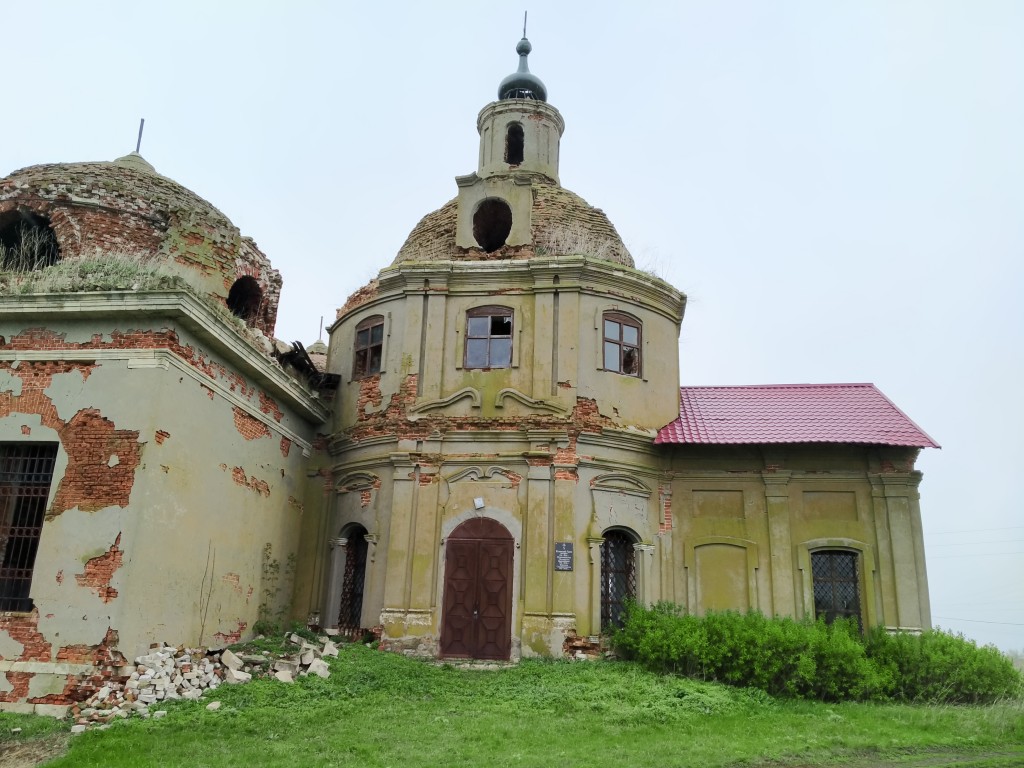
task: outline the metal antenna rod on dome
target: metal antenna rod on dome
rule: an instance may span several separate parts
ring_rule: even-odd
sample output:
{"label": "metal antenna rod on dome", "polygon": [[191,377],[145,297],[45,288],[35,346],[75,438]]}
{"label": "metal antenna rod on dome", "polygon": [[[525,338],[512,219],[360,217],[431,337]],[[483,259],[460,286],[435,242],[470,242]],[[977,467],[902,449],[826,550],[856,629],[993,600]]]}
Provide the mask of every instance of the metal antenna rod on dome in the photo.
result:
{"label": "metal antenna rod on dome", "polygon": [[526,37],[527,19],[527,11],[524,11],[524,22],[523,35],[524,39]]}
{"label": "metal antenna rod on dome", "polygon": [[140,149],[145,119],[141,117],[136,149],[135,152],[139,153]]}

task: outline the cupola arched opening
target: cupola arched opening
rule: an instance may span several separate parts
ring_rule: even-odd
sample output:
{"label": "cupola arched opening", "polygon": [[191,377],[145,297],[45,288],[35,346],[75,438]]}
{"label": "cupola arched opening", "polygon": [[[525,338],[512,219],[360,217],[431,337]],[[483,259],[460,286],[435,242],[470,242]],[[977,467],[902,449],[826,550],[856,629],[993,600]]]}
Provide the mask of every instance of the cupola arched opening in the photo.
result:
{"label": "cupola arched opening", "polygon": [[522,163],[524,159],[524,130],[521,124],[517,122],[513,122],[507,125],[505,147],[505,161],[511,165],[518,165]]}
{"label": "cupola arched opening", "polygon": [[29,211],[17,210],[0,215],[0,267],[10,271],[27,272],[45,268],[57,263],[60,258],[60,248],[49,218]]}
{"label": "cupola arched opening", "polygon": [[227,306],[233,314],[241,319],[250,327],[254,325],[258,319],[263,299],[263,292],[255,278],[247,275],[236,280],[230,289],[227,300]]}
{"label": "cupola arched opening", "polygon": [[508,203],[499,198],[486,198],[479,206],[473,216],[473,237],[481,248],[488,253],[495,251],[504,246],[511,231],[512,223],[512,212]]}

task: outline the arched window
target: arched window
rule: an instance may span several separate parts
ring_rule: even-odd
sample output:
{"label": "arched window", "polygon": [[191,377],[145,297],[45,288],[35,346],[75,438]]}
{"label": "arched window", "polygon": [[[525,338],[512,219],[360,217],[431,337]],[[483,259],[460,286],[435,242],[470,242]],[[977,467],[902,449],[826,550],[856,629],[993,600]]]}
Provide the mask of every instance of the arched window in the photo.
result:
{"label": "arched window", "polygon": [[338,619],[338,628],[341,633],[350,636],[357,634],[361,629],[364,585],[368,551],[367,530],[361,526],[354,526],[346,535],[347,542],[346,547],[345,568],[342,584],[340,605]]}
{"label": "arched window", "polygon": [[820,550],[811,553],[811,566],[814,598],[815,618],[823,618],[828,624],[839,618],[855,618],[859,627],[863,628],[861,612],[858,553],[847,550]]}
{"label": "arched window", "polygon": [[506,134],[505,155],[505,162],[511,165],[518,165],[522,163],[524,158],[524,131],[521,124],[513,122],[508,125]]}
{"label": "arched window", "polygon": [[490,253],[496,251],[504,246],[511,231],[512,223],[512,211],[507,202],[499,198],[488,198],[481,202],[473,216],[473,237],[483,251]]}
{"label": "arched window", "polygon": [[236,280],[230,288],[227,300],[227,305],[231,312],[252,327],[258,319],[262,304],[263,293],[257,281],[254,277],[246,275]]}
{"label": "arched window", "polygon": [[622,374],[641,377],[641,347],[642,327],[639,320],[619,312],[605,312],[603,316],[603,369]]}
{"label": "arched window", "polygon": [[362,378],[380,373],[382,364],[384,317],[376,315],[363,320],[356,326],[355,335],[353,370],[353,378]]}
{"label": "arched window", "polygon": [[635,539],[629,532],[619,529],[612,529],[604,533],[604,541],[601,545],[601,631],[605,632],[621,626],[627,601],[636,597],[637,582],[636,577]]}
{"label": "arched window", "polygon": [[511,368],[512,355],[513,309],[501,306],[485,306],[471,309],[467,313],[467,328],[465,350],[464,367],[470,369]]}
{"label": "arched window", "polygon": [[57,452],[57,443],[19,443],[0,443],[0,611],[30,612],[33,606],[30,592],[34,566],[48,499]]}
{"label": "arched window", "polygon": [[28,211],[12,211],[0,216],[0,268],[11,271],[28,272],[51,266],[60,260],[60,249],[54,232],[48,219]]}

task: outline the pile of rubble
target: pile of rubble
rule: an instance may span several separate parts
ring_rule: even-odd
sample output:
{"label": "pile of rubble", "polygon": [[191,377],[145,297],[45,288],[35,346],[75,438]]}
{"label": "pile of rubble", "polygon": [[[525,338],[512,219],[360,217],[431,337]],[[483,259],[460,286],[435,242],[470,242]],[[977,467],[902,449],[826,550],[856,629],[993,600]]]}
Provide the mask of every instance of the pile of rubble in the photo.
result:
{"label": "pile of rubble", "polygon": [[246,683],[254,677],[272,678],[284,683],[292,683],[297,677],[312,674],[327,679],[330,669],[322,657],[338,656],[338,647],[328,638],[321,638],[321,645],[312,644],[293,633],[286,640],[297,647],[294,653],[276,659],[265,652],[259,655],[237,654],[230,650],[198,649],[159,644],[151,648],[149,653],[135,658],[135,667],[128,676],[111,680],[85,701],[73,706],[71,712],[75,721],[72,732],[82,732],[90,725],[107,725],[115,719],[135,715],[159,718],[167,713],[163,710],[149,711],[163,702],[179,699],[198,700],[206,690],[213,690],[223,684]]}

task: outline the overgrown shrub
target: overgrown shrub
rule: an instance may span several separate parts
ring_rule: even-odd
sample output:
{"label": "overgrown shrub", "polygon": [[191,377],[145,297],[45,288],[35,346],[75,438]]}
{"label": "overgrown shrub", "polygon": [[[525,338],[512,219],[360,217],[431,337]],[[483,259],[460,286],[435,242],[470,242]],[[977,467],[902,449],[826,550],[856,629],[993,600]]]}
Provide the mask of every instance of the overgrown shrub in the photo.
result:
{"label": "overgrown shrub", "polygon": [[829,701],[886,698],[934,702],[983,703],[1020,694],[1021,679],[1009,660],[993,648],[979,648],[963,638],[933,631],[918,635],[890,635],[879,629],[864,639],[854,621],[815,622],[766,617],[760,613],[712,612],[703,617],[688,616],[679,606],[661,602],[651,608],[629,605],[623,626],[613,637],[613,646],[624,658],[635,659],[653,670],[758,689],[775,696],[818,699]]}
{"label": "overgrown shrub", "polygon": [[869,633],[866,643],[868,655],[890,680],[889,693],[892,698],[903,701],[920,701],[954,703],[988,703],[1001,698],[1020,697],[1023,678],[1010,659],[993,646],[978,647],[974,642],[963,637],[935,630],[916,635],[887,633],[880,628]]}

